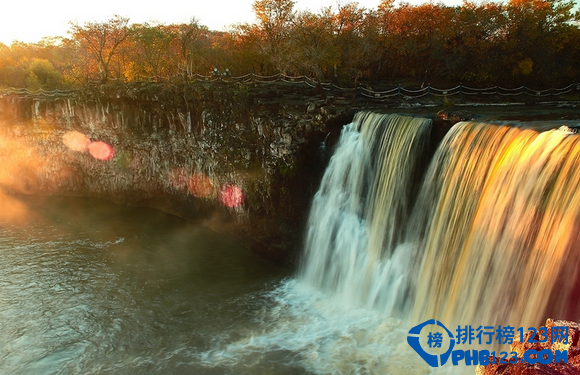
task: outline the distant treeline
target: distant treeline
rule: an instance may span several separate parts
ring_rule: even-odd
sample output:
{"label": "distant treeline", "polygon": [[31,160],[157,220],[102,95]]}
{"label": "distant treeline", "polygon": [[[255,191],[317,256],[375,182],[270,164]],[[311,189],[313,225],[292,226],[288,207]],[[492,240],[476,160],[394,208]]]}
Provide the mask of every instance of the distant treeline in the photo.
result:
{"label": "distant treeline", "polygon": [[574,0],[511,0],[506,3],[465,1],[463,5],[454,7],[431,3],[416,6],[404,3],[394,6],[394,0],[383,0],[376,10],[363,8],[356,3],[322,9],[319,13],[296,11],[292,0],[257,0],[252,4],[257,19],[254,24],[235,25],[227,32],[211,31],[193,18],[186,24],[130,24],[127,18],[116,16],[104,22],[71,23],[68,38],[45,38],[41,42],[29,44],[16,42],[9,46],[0,43],[0,87],[25,87],[31,89],[49,89],[73,87],[96,81],[105,82],[112,79],[128,82],[148,80],[189,80],[195,74],[225,74],[242,75],[248,73],[267,75],[282,73],[292,75],[306,75],[317,80],[351,86],[364,82],[372,84],[378,82],[439,85],[463,83],[480,87],[499,84],[505,87],[527,84],[539,87],[557,87],[580,81],[580,43],[579,12],[574,13]]}

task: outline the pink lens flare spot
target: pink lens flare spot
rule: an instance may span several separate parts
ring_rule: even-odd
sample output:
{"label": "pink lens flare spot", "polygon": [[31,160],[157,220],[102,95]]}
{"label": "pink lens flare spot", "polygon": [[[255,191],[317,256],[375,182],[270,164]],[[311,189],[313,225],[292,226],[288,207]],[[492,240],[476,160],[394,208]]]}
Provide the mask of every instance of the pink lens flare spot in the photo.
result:
{"label": "pink lens flare spot", "polygon": [[207,175],[203,174],[195,174],[188,180],[188,189],[190,193],[196,197],[205,198],[211,195],[213,191],[214,186],[211,180]]}
{"label": "pink lens flare spot", "polygon": [[63,135],[62,139],[64,144],[70,149],[77,152],[86,152],[88,149],[91,142],[89,138],[84,134],[80,132],[76,131],[69,131]]}
{"label": "pink lens flare spot", "polygon": [[93,142],[89,145],[88,149],[91,156],[92,156],[96,159],[106,161],[113,159],[115,152],[113,147],[107,143],[100,141],[96,141],[98,142]]}
{"label": "pink lens flare spot", "polygon": [[182,168],[175,168],[170,171],[167,176],[168,180],[169,183],[176,189],[183,189],[187,187],[188,183],[188,173]]}
{"label": "pink lens flare spot", "polygon": [[223,185],[219,195],[219,200],[224,206],[233,208],[241,206],[244,202],[245,197],[243,192],[240,188],[235,185],[231,184]]}

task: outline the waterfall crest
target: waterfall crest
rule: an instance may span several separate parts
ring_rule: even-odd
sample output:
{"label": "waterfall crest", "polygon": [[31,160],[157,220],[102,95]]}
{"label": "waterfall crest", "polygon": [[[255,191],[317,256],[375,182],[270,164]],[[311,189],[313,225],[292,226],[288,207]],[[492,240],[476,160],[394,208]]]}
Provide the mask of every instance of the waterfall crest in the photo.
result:
{"label": "waterfall crest", "polygon": [[[366,306],[390,312],[397,304],[391,296],[404,291],[406,273],[403,265],[409,252],[396,250],[395,246],[402,238],[411,200],[411,194],[415,168],[430,134],[431,121],[427,119],[363,112],[357,114],[352,123],[344,127],[339,143],[326,171],[319,190],[315,196],[310,216],[301,274],[308,283],[324,290],[332,291],[345,304]],[[392,292],[385,293],[386,288]]]}
{"label": "waterfall crest", "polygon": [[[580,212],[580,194],[577,177],[580,171],[580,137],[560,130],[538,132],[534,130],[469,122],[457,125],[446,137],[436,153],[423,185],[409,228],[408,241],[419,244],[421,263],[416,277],[416,295],[413,311],[413,321],[429,316],[459,324],[515,324],[527,327],[542,324],[546,314],[559,318],[570,314],[569,294],[573,293],[576,271],[563,272],[567,263],[577,265],[579,258],[574,252],[574,244],[578,238],[578,220]],[[557,279],[561,273],[567,273],[568,281],[562,282]],[[551,293],[558,297],[549,305]]]}
{"label": "waterfall crest", "polygon": [[410,117],[363,112],[356,115],[353,123],[345,126],[334,154],[329,163],[311,210],[301,271],[301,280],[327,292],[344,304],[370,307],[392,317],[409,317],[412,323],[434,318],[452,326],[458,324],[535,326],[545,320],[545,313],[561,319],[580,313],[573,302],[579,273],[576,269],[580,256],[573,246],[580,238],[580,192],[577,178],[580,174],[580,136],[560,130],[538,131],[526,128],[470,122],[458,123],[444,138],[430,164],[417,197],[412,194],[417,167],[426,148],[431,126],[430,120]]}

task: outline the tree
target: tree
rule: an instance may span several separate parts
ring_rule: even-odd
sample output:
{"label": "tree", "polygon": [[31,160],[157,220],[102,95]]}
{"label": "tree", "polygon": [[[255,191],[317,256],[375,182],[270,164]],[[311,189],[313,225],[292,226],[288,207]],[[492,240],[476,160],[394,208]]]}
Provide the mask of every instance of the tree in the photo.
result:
{"label": "tree", "polygon": [[260,37],[262,50],[270,59],[272,64],[278,72],[285,72],[290,63],[288,56],[288,51],[290,47],[289,40],[290,31],[294,17],[294,6],[295,2],[291,0],[256,0],[253,4],[253,9],[256,15],[258,22],[257,26],[251,30]]}
{"label": "tree", "polygon": [[513,80],[523,84],[527,80],[531,80],[551,86],[550,77],[562,70],[561,57],[567,53],[564,49],[567,36],[571,34],[574,27],[570,23],[574,18],[572,11],[575,4],[569,0],[510,0],[506,7],[508,22],[506,33],[505,53],[510,55],[509,61],[511,65],[506,70],[510,72]]}
{"label": "tree", "polygon": [[333,32],[335,39],[335,43],[340,52],[340,66],[335,67],[335,75],[341,72],[343,77],[348,77],[343,81],[349,81],[354,80],[355,87],[361,76],[370,76],[369,66],[375,59],[375,49],[373,34],[366,24],[369,20],[369,16],[365,8],[359,8],[358,3],[352,2],[338,7],[337,11],[332,17]]}
{"label": "tree", "polygon": [[58,87],[61,82],[61,75],[54,67],[51,62],[46,59],[33,58],[28,70],[30,71],[27,80],[27,86],[34,89],[40,89],[38,88],[48,89]]}
{"label": "tree", "polygon": [[106,82],[111,76],[111,63],[118,53],[123,42],[125,42],[131,33],[128,27],[129,19],[116,15],[105,23],[87,22],[82,26],[75,23],[71,23],[71,28],[69,32],[76,43],[81,53],[96,63],[102,83]]}
{"label": "tree", "polygon": [[475,3],[466,1],[458,11],[454,23],[455,32],[450,42],[448,52],[448,65],[450,69],[450,79],[456,82],[471,83],[476,86],[488,86],[497,84],[498,72],[505,70],[504,63],[506,56],[504,56],[505,32],[507,21],[503,5],[498,3]]}
{"label": "tree", "polygon": [[195,70],[195,66],[200,63],[202,56],[200,50],[202,49],[204,40],[207,40],[209,31],[207,27],[200,24],[196,18],[192,17],[188,24],[181,24],[176,27],[177,42],[179,47],[179,52],[181,60],[180,67],[186,79]]}
{"label": "tree", "polygon": [[171,44],[176,37],[174,32],[168,27],[161,25],[157,25],[153,26],[146,23],[141,25],[133,25],[130,52],[132,62],[131,67],[125,75],[132,80],[141,76],[148,77],[152,77],[169,76],[175,74],[177,69],[175,61],[176,59],[171,50]]}
{"label": "tree", "polygon": [[295,73],[309,75],[319,80],[321,80],[325,74],[329,73],[339,61],[339,53],[333,39],[332,24],[332,15],[327,12],[319,16],[309,12],[301,12],[296,17],[296,25],[293,30],[291,41],[292,47],[291,51],[292,65],[294,67]]}

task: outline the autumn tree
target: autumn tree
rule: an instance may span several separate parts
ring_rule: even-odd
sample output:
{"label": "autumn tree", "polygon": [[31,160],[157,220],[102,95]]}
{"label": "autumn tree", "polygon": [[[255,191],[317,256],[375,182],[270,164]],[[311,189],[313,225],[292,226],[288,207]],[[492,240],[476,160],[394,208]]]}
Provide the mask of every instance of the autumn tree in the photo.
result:
{"label": "autumn tree", "polygon": [[10,47],[0,44],[0,86],[21,87],[26,87],[30,89],[49,89],[60,88],[64,86],[62,71],[66,68],[65,55],[61,53],[62,48],[56,44],[60,42],[58,39],[46,38],[37,43],[30,43],[14,42]]}
{"label": "autumn tree", "polygon": [[237,76],[252,72],[268,75],[280,72],[299,75],[305,74],[321,81],[332,81],[343,86],[351,86],[363,81],[370,83],[434,84],[438,86],[462,82],[478,87],[497,84],[509,87],[524,84],[544,88],[578,82],[580,75],[580,28],[573,18],[573,0],[508,0],[504,2],[465,0],[463,5],[450,7],[434,2],[418,5],[392,0],[382,0],[376,9],[366,9],[353,2],[323,9],[318,12],[296,12],[293,0],[255,0],[253,4],[256,20],[255,24],[242,24],[225,31],[211,31],[194,18],[183,24],[148,24],[128,25],[128,19],[116,16],[102,23],[71,24],[69,39],[44,39],[38,43],[14,43],[9,46],[0,44],[0,86],[50,89],[83,84],[95,78],[103,82],[113,78],[122,78],[127,81],[154,78],[189,80],[195,73],[208,74],[215,67],[221,70],[227,68]]}
{"label": "autumn tree", "polygon": [[176,35],[176,42],[179,50],[180,64],[180,69],[186,79],[194,72],[204,59],[203,51],[208,38],[209,31],[207,27],[200,24],[198,20],[192,17],[189,23],[179,25],[173,28]]}
{"label": "autumn tree", "polygon": [[291,0],[257,0],[253,3],[253,7],[258,23],[252,30],[259,38],[261,42],[260,45],[262,52],[269,57],[274,68],[279,72],[285,72],[290,64],[289,54],[291,26],[295,16],[294,9],[295,2]]}
{"label": "autumn tree", "polygon": [[338,6],[337,12],[332,15],[331,22],[336,45],[340,52],[340,61],[334,72],[335,76],[341,75],[348,78],[342,80],[351,82],[356,86],[358,79],[362,76],[368,78],[370,75],[370,66],[377,52],[375,48],[372,32],[366,23],[369,18],[367,10],[359,7],[358,3],[353,2]]}
{"label": "autumn tree", "polygon": [[170,76],[176,73],[177,68],[174,54],[171,53],[171,45],[175,36],[171,29],[163,25],[151,25],[146,23],[132,26],[130,44],[127,49],[131,57],[131,64],[127,68],[125,74],[128,79],[138,79],[141,77],[155,77]]}
{"label": "autumn tree", "polygon": [[575,1],[567,0],[510,0],[506,7],[508,22],[506,33],[505,53],[511,65],[509,70],[514,80],[521,82],[526,80],[543,81],[547,84],[547,79],[553,75],[562,68],[559,57],[566,55],[566,38],[571,34],[574,27],[569,23],[574,17],[572,11]]}
{"label": "autumn tree", "polygon": [[398,57],[403,65],[398,66],[403,74],[414,79],[426,84],[435,80],[440,80],[450,72],[446,64],[445,53],[447,49],[447,43],[454,32],[454,8],[445,6],[441,4],[427,3],[417,6],[413,6],[405,3],[393,10],[388,28],[395,38],[392,44],[393,47],[398,49]]}
{"label": "autumn tree", "polygon": [[104,23],[92,22],[88,22],[81,26],[76,23],[71,23],[71,28],[69,32],[79,51],[86,59],[94,63],[98,69],[101,82],[105,82],[112,77],[111,70],[111,65],[114,59],[118,54],[122,45],[127,39],[131,33],[128,27],[129,19],[116,15]]}
{"label": "autumn tree", "polygon": [[339,61],[339,52],[334,40],[332,25],[332,16],[328,10],[319,16],[310,12],[301,12],[295,16],[296,24],[293,29],[292,36],[290,41],[291,47],[290,52],[294,73],[308,75],[321,81],[325,75],[329,76]]}
{"label": "autumn tree", "polygon": [[50,61],[46,59],[33,58],[28,68],[27,87],[35,89],[49,89],[59,87],[62,79],[61,74],[58,72]]}
{"label": "autumn tree", "polygon": [[263,53],[261,45],[262,41],[260,36],[252,31],[256,28],[252,25],[242,24],[235,27],[227,33],[223,33],[219,38],[214,32],[212,35],[212,46],[218,47],[223,60],[221,64],[216,61],[214,67],[228,68],[235,74],[242,75],[251,72],[265,74],[270,63],[268,57]]}
{"label": "autumn tree", "polygon": [[457,82],[464,82],[479,86],[489,86],[497,83],[498,71],[506,69],[497,65],[503,65],[504,57],[503,45],[505,44],[505,30],[507,26],[507,19],[502,3],[476,3],[467,1],[459,8],[454,21],[454,33],[449,43],[447,53],[450,70],[449,78]]}

